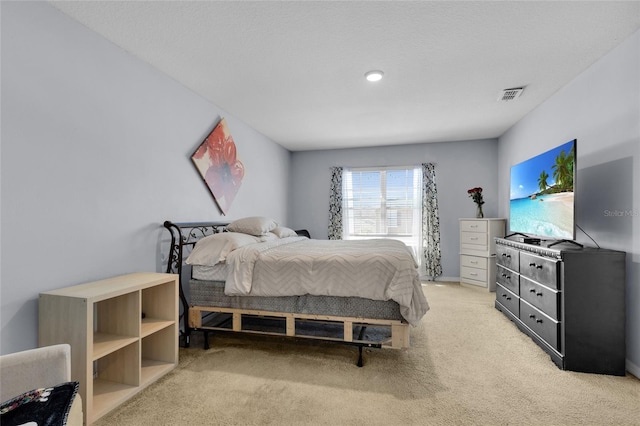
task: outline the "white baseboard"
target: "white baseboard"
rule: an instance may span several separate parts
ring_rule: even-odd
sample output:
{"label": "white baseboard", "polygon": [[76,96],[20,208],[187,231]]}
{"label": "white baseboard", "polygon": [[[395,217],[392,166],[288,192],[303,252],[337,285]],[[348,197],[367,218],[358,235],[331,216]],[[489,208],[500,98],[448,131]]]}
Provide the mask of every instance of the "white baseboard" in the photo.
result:
{"label": "white baseboard", "polygon": [[434,280],[431,279],[431,276],[424,275],[420,277],[421,281],[426,282],[459,282],[461,278],[457,277],[441,277],[443,276],[438,277]]}
{"label": "white baseboard", "polygon": [[640,380],[640,366],[636,365],[633,363],[628,359],[626,359],[626,370],[637,378],[639,378]]}

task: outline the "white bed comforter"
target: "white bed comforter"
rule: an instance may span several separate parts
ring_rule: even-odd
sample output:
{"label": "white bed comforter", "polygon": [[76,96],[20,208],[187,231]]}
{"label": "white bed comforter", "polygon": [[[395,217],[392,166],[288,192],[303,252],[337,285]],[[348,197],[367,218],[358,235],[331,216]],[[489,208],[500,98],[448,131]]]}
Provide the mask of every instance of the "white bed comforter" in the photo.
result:
{"label": "white bed comforter", "polygon": [[421,286],[415,261],[405,244],[399,241],[386,239],[366,240],[312,240],[302,237],[291,237],[242,247],[230,253],[226,260],[229,268],[224,291],[228,295],[272,296],[316,295],[321,296],[361,297],[377,300],[393,300],[399,304],[402,316],[412,325],[417,325],[429,308]]}

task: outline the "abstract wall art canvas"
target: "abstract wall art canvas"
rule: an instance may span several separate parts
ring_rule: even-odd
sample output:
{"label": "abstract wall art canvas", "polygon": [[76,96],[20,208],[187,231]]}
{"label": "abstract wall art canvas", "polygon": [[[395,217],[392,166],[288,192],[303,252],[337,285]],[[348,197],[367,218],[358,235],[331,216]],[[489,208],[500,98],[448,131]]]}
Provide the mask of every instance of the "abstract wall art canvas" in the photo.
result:
{"label": "abstract wall art canvas", "polygon": [[239,189],[245,173],[244,166],[237,156],[237,148],[223,117],[191,157],[193,162],[206,184],[223,214],[227,213]]}

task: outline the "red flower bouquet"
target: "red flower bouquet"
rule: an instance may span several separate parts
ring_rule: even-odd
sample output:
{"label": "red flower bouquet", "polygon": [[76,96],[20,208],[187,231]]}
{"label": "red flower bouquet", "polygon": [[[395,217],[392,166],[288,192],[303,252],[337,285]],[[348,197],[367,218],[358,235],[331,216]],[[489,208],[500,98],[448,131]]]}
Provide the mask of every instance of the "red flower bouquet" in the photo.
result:
{"label": "red flower bouquet", "polygon": [[477,187],[470,189],[467,191],[469,195],[478,206],[480,206],[484,203],[482,195],[482,188],[480,187]]}
{"label": "red flower bouquet", "polygon": [[474,187],[476,188],[472,188],[467,191],[468,194],[473,200],[477,205],[476,217],[479,218],[483,218],[484,214],[482,210],[482,206],[484,203],[482,195],[482,188],[480,187]]}

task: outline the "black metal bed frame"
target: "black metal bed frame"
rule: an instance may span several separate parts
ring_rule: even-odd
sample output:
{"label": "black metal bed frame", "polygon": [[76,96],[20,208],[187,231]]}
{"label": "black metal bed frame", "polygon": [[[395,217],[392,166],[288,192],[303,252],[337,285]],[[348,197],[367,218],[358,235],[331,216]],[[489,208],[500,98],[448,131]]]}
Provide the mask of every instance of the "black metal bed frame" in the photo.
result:
{"label": "black metal bed frame", "polygon": [[169,273],[177,274],[179,279],[179,295],[183,309],[180,318],[183,327],[180,331],[184,347],[189,347],[191,334],[192,330],[188,322],[189,303],[184,292],[184,280],[182,268],[186,254],[184,248],[188,247],[192,249],[196,242],[203,237],[214,234],[219,232],[223,232],[228,223],[222,222],[192,222],[174,223],[170,221],[165,221],[163,225],[169,232],[171,236],[171,241],[170,250],[168,255],[166,272]]}
{"label": "black metal bed frame", "polygon": [[[183,264],[187,254],[185,248],[193,249],[197,241],[204,237],[226,231],[227,222],[191,222],[175,223],[167,220],[162,225],[169,231],[171,238],[171,245],[168,255],[166,273],[178,274],[179,284],[179,296],[183,308],[180,317],[182,324],[180,335],[184,347],[189,347],[192,331],[200,331],[204,333],[204,349],[209,349],[208,339],[210,330],[190,327],[188,318],[190,306],[184,291]],[[338,343],[358,347],[359,354],[357,364],[358,368],[363,366],[363,347],[382,348],[382,344],[369,342],[352,342],[342,341]],[[367,327],[364,325],[360,328],[358,340],[362,340]],[[296,230],[297,234],[311,238],[308,230]]]}

